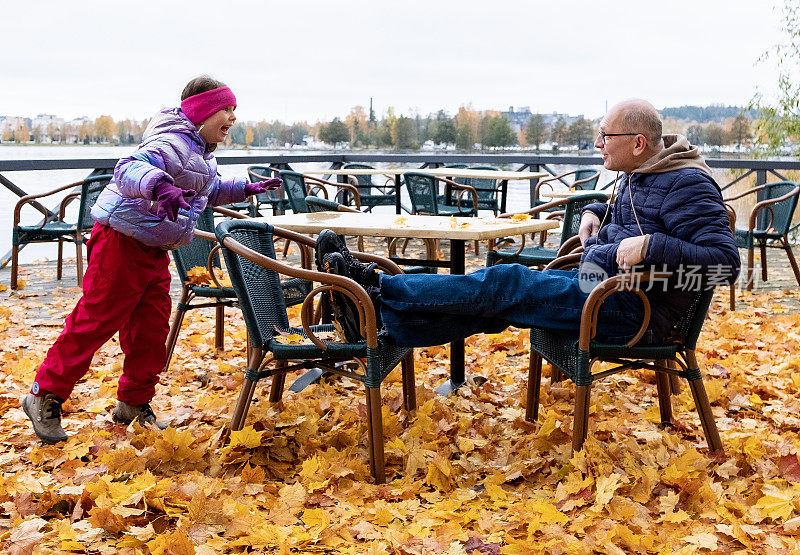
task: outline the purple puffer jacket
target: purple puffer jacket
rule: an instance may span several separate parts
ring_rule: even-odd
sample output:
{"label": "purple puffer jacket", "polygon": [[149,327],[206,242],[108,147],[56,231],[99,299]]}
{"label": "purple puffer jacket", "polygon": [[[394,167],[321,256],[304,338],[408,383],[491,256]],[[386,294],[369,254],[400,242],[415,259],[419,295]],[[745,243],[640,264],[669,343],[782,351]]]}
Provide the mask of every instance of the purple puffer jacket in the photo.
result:
{"label": "purple puffer jacket", "polygon": [[[91,211],[95,220],[137,240],[148,246],[155,246],[170,250],[187,244],[193,239],[193,228],[207,204],[220,205],[244,201],[246,178],[221,180],[217,174],[217,164],[209,147],[198,133],[195,125],[177,108],[163,109],[151,121],[143,136],[142,143],[133,155],[119,160],[114,171],[114,179],[101,193]],[[181,209],[175,222],[159,217],[156,213],[157,204],[154,199],[153,188],[160,180],[166,180],[183,189],[196,191],[196,195],[186,201],[191,205],[188,210]]]}

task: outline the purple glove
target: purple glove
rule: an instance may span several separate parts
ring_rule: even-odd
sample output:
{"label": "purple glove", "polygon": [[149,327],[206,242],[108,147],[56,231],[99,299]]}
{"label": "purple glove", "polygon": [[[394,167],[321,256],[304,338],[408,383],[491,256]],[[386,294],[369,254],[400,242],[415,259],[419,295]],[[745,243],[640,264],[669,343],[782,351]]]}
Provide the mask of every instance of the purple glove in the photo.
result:
{"label": "purple glove", "polygon": [[282,184],[282,180],[279,178],[272,178],[268,180],[245,184],[245,195],[247,197],[258,194],[262,194],[268,190],[278,189]]}
{"label": "purple glove", "polygon": [[156,213],[160,217],[175,221],[177,217],[179,209],[187,209],[191,208],[185,199],[189,199],[195,196],[195,191],[181,189],[166,181],[161,181],[154,186],[153,193],[158,204]]}

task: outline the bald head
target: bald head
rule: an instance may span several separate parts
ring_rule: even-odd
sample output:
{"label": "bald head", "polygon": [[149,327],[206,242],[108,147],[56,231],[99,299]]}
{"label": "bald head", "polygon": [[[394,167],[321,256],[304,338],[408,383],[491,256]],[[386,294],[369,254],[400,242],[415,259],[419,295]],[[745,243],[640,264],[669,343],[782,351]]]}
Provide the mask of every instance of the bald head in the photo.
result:
{"label": "bald head", "polygon": [[624,132],[639,133],[644,135],[650,148],[656,150],[662,149],[662,121],[655,107],[650,103],[641,99],[628,99],[613,106],[606,117],[611,120],[612,115]]}
{"label": "bald head", "polygon": [[662,124],[658,113],[650,103],[640,99],[631,99],[619,103],[612,107],[600,123],[600,133],[595,142],[595,147],[601,150],[604,166],[608,170],[630,172],[635,170],[648,160],[663,151]]}

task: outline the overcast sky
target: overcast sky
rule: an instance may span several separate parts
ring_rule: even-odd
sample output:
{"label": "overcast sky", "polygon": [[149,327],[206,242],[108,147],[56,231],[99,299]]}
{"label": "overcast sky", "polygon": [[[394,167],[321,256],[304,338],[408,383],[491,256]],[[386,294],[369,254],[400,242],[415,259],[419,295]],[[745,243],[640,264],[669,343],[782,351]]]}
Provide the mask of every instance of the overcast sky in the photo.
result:
{"label": "overcast sky", "polygon": [[425,115],[441,108],[453,115],[462,104],[481,110],[528,106],[535,112],[561,112],[599,117],[608,105],[629,97],[649,98],[657,107],[712,104],[745,105],[756,91],[773,89],[778,77],[770,64],[755,65],[757,56],[781,39],[778,0],[697,0],[690,2],[631,0],[464,1],[432,0],[255,2],[247,0],[160,2],[0,0],[4,20],[0,61],[0,115],[32,116],[47,112],[69,119],[79,116],[145,119],[164,106],[178,105],[180,92],[189,79],[204,72],[226,82],[236,92],[240,120],[316,121],[345,116],[356,104],[368,107],[371,96],[378,116],[391,106],[397,113]]}

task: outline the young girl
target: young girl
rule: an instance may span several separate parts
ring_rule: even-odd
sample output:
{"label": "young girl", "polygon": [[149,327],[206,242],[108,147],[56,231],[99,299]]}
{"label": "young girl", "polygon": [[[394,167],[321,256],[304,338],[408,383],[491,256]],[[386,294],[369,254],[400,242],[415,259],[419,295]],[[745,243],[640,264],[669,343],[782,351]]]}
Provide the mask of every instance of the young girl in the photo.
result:
{"label": "young girl", "polygon": [[30,393],[23,399],[22,407],[32,422],[36,434],[44,443],[55,443],[68,439],[60,423],[61,405],[88,370],[94,353],[117,331],[125,357],[117,392],[118,402],[112,414],[114,421],[127,424],[136,419],[143,423],[166,427],[157,422],[149,403],[154,395],[159,373],[165,365],[171,303],[169,294],[170,276],[167,251],[187,244],[192,240],[194,224],[207,204],[219,205],[242,201],[247,197],[281,185],[279,179],[250,184],[244,178],[220,180],[212,152],[226,137],[236,118],[234,113],[237,103],[232,91],[219,81],[203,76],[191,80],[183,90],[180,108],[164,109],[151,120],[138,149],[132,156],[120,160],[116,166],[113,180],[100,195],[91,212],[95,222],[87,248],[89,260],[83,284],[83,296],[67,319],[64,329],[39,368]]}

